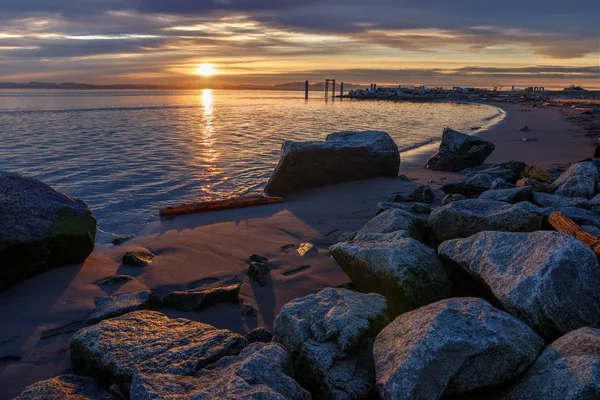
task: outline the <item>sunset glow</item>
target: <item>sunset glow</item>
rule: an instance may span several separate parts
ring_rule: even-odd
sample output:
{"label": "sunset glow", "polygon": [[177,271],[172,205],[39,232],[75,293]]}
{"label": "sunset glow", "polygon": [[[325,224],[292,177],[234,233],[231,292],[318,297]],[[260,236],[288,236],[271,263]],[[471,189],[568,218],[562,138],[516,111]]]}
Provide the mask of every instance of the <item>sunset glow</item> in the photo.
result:
{"label": "sunset glow", "polygon": [[196,74],[203,76],[209,76],[214,75],[218,73],[211,64],[201,64],[196,70]]}

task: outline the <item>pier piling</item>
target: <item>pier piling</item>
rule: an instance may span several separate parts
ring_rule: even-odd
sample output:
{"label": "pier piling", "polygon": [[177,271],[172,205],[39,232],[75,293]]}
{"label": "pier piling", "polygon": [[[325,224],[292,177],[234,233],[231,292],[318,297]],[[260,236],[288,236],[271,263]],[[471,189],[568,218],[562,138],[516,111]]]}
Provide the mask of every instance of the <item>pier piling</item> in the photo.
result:
{"label": "pier piling", "polygon": [[305,100],[308,100],[309,92],[309,82],[307,79],[305,82]]}

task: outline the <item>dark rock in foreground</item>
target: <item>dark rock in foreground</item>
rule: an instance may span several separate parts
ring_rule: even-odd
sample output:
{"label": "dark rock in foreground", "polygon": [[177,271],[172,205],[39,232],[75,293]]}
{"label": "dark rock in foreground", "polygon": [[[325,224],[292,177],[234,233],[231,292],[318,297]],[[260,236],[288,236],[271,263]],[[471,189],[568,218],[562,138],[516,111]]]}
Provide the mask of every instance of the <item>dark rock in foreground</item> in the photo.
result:
{"label": "dark rock in foreground", "polygon": [[310,394],[289,376],[293,374],[292,364],[289,354],[281,345],[256,343],[247,347],[237,356],[225,357],[213,364],[197,372],[195,376],[182,376],[163,374],[138,374],[134,377],[131,387],[131,399],[157,400],[186,399],[223,399],[306,400],[311,398]]}
{"label": "dark rock in foreground", "polygon": [[79,375],[91,376],[101,382],[116,383],[124,392],[128,392],[130,382],[136,373],[164,373],[180,375],[190,375],[225,356],[238,354],[248,343],[243,337],[228,330],[221,330],[209,325],[181,318],[171,319],[157,311],[136,311],[116,318],[109,319],[76,332],[71,340],[71,364],[74,372]]}
{"label": "dark rock in foreground", "polygon": [[91,378],[81,377],[73,375],[63,375],[61,376],[38,382],[27,387],[21,395],[13,400],[114,400],[113,396]]}
{"label": "dark rock in foreground", "polygon": [[262,327],[258,327],[248,332],[245,336],[249,343],[257,343],[255,342],[270,343],[273,337],[273,333],[267,329]]}
{"label": "dark rock in foreground", "polygon": [[450,278],[444,266],[439,260],[435,251],[421,243],[411,238],[391,238],[380,241],[363,241],[343,242],[332,246],[330,250],[336,261],[352,281],[358,290],[365,293],[375,292],[385,296],[388,303],[388,315],[393,316],[412,310],[450,296]]}
{"label": "dark rock in foreground", "polygon": [[550,185],[550,189],[555,193],[553,194],[567,197],[582,197],[590,200],[594,195],[596,185],[599,177],[598,170],[593,162],[582,162],[580,163],[574,164],[555,181]]}
{"label": "dark rock in foreground", "polygon": [[492,153],[495,148],[493,143],[475,136],[470,136],[446,127],[443,132],[442,140],[438,152],[427,161],[427,168],[439,171],[452,171],[456,172],[475,166],[482,165],[486,158]]}
{"label": "dark rock in foreground", "polygon": [[429,205],[424,203],[415,203],[411,205],[404,204],[400,203],[388,202],[381,202],[377,204],[376,211],[376,216],[388,210],[393,209],[398,209],[406,211],[411,213],[422,214],[428,214],[432,211]]}
{"label": "dark rock in foreground", "polygon": [[556,208],[561,207],[575,207],[587,209],[591,206],[587,199],[579,197],[565,197],[541,192],[537,192],[532,194],[532,202],[537,205],[541,207],[552,207]]}
{"label": "dark rock in foreground", "polygon": [[72,198],[35,179],[22,176],[14,173],[0,172],[0,208],[1,212],[0,225],[0,292],[27,278],[54,267],[79,263],[84,261],[93,250],[96,231],[96,221],[87,205],[83,201]]}
{"label": "dark rock in foreground", "polygon": [[550,231],[526,233],[483,232],[468,238],[448,241],[441,244],[438,249],[440,256],[461,271],[472,277],[490,292],[493,298],[499,302],[506,310],[526,323],[546,339],[552,340],[572,330],[585,326],[600,327],[600,266],[594,252],[572,236]]}
{"label": "dark rock in foreground", "polygon": [[472,199],[452,202],[448,205],[434,209],[429,216],[427,224],[431,232],[433,238],[439,242],[457,238],[467,237],[483,231],[526,232],[540,230],[545,211],[528,202],[523,202],[513,205],[498,201]]}
{"label": "dark rock in foreground", "polygon": [[382,399],[438,399],[443,395],[464,393],[505,382],[521,374],[533,363],[544,344],[542,339],[529,327],[514,317],[493,307],[485,300],[474,298],[453,298],[438,302],[399,316],[378,335],[374,345],[377,386]]}
{"label": "dark rock in foreground", "polygon": [[157,310],[161,309],[163,305],[160,299],[151,290],[147,290],[139,292],[119,295],[95,299],[95,303],[96,309],[88,318],[87,322],[92,324],[107,319],[120,316],[133,311],[142,310]]}
{"label": "dark rock in foreground", "polygon": [[348,181],[380,177],[397,177],[400,165],[400,157],[397,146],[393,140],[387,133],[379,131],[372,131],[356,132],[344,131],[328,135],[325,141],[298,142],[284,141],[279,162],[274,171],[265,189],[265,193],[273,195],[282,195],[305,189]]}
{"label": "dark rock in foreground", "polygon": [[239,301],[239,292],[242,284],[237,284],[199,291],[175,291],[164,297],[163,301],[166,306],[175,309],[188,312],[200,311],[222,302],[235,302]]}
{"label": "dark rock in foreground", "polygon": [[496,178],[486,174],[481,173],[465,180],[457,181],[449,181],[442,186],[442,191],[447,194],[461,194],[467,196],[473,196],[478,195],[490,189]]}
{"label": "dark rock in foreground", "polygon": [[563,336],[544,349],[540,356],[526,373],[513,387],[493,398],[499,400],[585,400],[600,399],[600,330],[589,328],[580,328]]}
{"label": "dark rock in foreground", "polygon": [[399,209],[391,209],[381,213],[366,223],[357,233],[357,235],[373,233],[390,233],[398,231],[405,231],[412,237],[418,240],[422,239],[424,235],[426,227],[425,219],[417,216],[407,211]]}
{"label": "dark rock in foreground", "polygon": [[430,187],[426,185],[421,185],[415,189],[408,195],[408,199],[411,201],[419,202],[423,203],[430,204],[435,200],[435,195]]}
{"label": "dark rock in foreground", "polygon": [[479,197],[480,200],[492,200],[505,202],[513,204],[529,200],[531,196],[532,192],[532,186],[525,186],[523,187],[519,187],[507,189],[489,190],[482,193]]}
{"label": "dark rock in foreground", "polygon": [[386,302],[383,296],[376,294],[363,294],[343,289],[329,288],[315,294],[294,300],[283,306],[275,321],[273,341],[285,345],[293,360],[297,381],[317,399],[357,399],[366,398],[374,393],[374,367],[372,355],[372,340],[388,322],[385,312]]}

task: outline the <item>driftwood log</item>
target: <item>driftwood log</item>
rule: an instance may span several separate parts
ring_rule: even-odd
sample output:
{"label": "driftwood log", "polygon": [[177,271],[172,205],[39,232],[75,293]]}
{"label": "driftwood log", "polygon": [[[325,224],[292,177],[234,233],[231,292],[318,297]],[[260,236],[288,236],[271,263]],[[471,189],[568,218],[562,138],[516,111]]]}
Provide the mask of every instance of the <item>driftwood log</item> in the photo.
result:
{"label": "driftwood log", "polygon": [[259,205],[280,203],[284,200],[280,197],[273,197],[261,195],[249,195],[247,196],[235,197],[226,199],[214,200],[181,205],[177,206],[171,206],[160,209],[160,216],[174,216],[178,215],[221,210],[234,209]]}
{"label": "driftwood log", "polygon": [[560,212],[553,212],[549,217],[549,223],[558,231],[573,236],[582,242],[588,247],[594,251],[596,255],[600,257],[600,239],[597,237],[583,230],[580,226]]}

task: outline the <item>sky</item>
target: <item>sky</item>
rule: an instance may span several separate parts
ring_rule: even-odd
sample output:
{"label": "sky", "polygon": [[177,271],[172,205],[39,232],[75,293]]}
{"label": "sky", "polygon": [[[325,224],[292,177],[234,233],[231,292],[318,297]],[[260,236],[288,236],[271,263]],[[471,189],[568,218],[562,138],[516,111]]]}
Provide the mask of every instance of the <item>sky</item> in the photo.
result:
{"label": "sky", "polygon": [[[0,0],[0,82],[76,82],[100,84],[133,83],[217,86],[224,84],[241,85],[262,85],[309,80],[315,82],[334,77],[338,82],[442,86],[531,86],[562,87],[574,84],[600,89],[600,1],[586,0],[252,0]],[[199,76],[196,72],[200,64],[210,64],[219,74],[208,77]]]}

